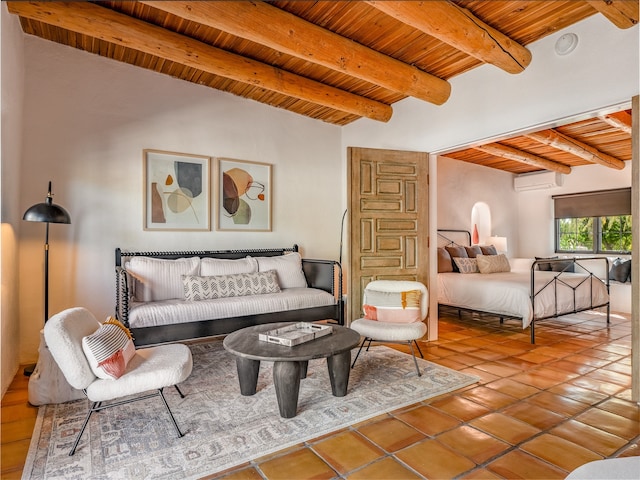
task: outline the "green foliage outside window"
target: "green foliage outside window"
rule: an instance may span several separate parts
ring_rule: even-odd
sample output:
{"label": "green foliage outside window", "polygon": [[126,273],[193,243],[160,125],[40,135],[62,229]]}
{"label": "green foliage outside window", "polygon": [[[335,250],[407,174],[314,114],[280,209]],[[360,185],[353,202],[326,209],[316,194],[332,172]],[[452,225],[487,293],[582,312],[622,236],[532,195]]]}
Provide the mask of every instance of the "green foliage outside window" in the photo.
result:
{"label": "green foliage outside window", "polygon": [[598,217],[566,218],[557,219],[556,225],[557,237],[557,251],[582,253],[586,252],[601,253],[626,253],[631,251],[632,245],[631,216],[626,214],[620,216]]}
{"label": "green foliage outside window", "polygon": [[600,217],[601,227],[601,250],[615,252],[630,252],[632,247],[631,215],[621,215],[623,216]]}

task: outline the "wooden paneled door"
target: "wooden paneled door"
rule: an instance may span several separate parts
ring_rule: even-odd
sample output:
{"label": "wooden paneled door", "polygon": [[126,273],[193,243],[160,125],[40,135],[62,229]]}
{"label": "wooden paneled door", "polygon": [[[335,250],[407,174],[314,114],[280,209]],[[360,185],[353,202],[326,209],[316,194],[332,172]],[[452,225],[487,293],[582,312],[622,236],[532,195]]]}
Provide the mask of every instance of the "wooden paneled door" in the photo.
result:
{"label": "wooden paneled door", "polygon": [[362,295],[365,287],[370,281],[379,279],[396,280],[417,280],[428,286],[429,269],[428,262],[428,153],[418,152],[398,151],[348,147],[349,209],[349,229],[348,310],[350,320],[360,318],[362,310]]}

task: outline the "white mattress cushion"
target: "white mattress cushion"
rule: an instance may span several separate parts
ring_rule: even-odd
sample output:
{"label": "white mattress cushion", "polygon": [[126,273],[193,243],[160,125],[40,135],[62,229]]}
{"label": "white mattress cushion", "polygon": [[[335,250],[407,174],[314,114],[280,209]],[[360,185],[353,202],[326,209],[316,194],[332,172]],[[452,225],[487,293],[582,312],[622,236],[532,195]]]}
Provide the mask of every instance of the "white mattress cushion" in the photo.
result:
{"label": "white mattress cushion", "polygon": [[257,314],[278,312],[331,305],[335,304],[334,296],[320,289],[304,288],[282,289],[280,293],[237,297],[230,297],[192,302],[176,299],[153,302],[133,302],[130,307],[129,316],[129,327],[137,328],[215,319]]}
{"label": "white mattress cushion", "polygon": [[297,251],[280,256],[266,257],[255,257],[258,264],[258,271],[262,272],[272,270],[276,271],[280,287],[284,289],[293,288],[302,288],[307,287],[306,279],[302,269],[302,263],[300,254]]}
{"label": "white mattress cushion", "polygon": [[174,260],[159,259],[141,256],[130,258],[125,267],[131,276],[135,278],[134,296],[137,301],[156,301],[179,298],[183,298],[184,293],[182,279],[182,275],[198,275],[200,268],[200,257],[181,258]]}

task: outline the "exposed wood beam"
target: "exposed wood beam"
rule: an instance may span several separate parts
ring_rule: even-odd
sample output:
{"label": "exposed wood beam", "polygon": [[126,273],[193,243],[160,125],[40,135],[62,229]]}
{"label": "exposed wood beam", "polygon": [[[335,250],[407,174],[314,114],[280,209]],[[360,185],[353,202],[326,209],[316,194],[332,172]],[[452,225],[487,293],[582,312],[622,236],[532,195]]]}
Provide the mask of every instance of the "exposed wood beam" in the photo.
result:
{"label": "exposed wood beam", "polygon": [[287,12],[260,1],[207,2],[189,1],[142,1],[142,3],[191,21],[221,30],[288,54],[358,78],[397,92],[439,105],[443,104],[450,96],[451,87],[448,82],[400,61],[350,40]]}
{"label": "exposed wood beam", "polygon": [[389,106],[288,72],[205,44],[187,37],[87,2],[7,2],[9,12],[28,18],[162,58],[210,73],[337,110],[385,122],[391,117],[392,110]]}
{"label": "exposed wood beam", "polygon": [[486,63],[492,64],[510,73],[521,73],[531,62],[531,52],[523,46],[477,18],[468,10],[448,1],[384,1],[369,1],[368,3],[377,9],[458,49]]}
{"label": "exposed wood beam", "polygon": [[590,162],[619,170],[624,169],[625,165],[624,161],[600,151],[595,148],[580,141],[565,135],[555,130],[551,129],[525,135],[526,137],[541,143],[566,152],[584,159]]}
{"label": "exposed wood beam", "polygon": [[605,115],[598,116],[601,120],[618,129],[630,135],[632,131],[632,116],[625,111],[624,111],[614,113]]}
{"label": "exposed wood beam", "polygon": [[474,149],[496,156],[557,172],[567,174],[571,173],[571,167],[557,162],[552,161],[524,151],[508,146],[497,143],[492,143],[474,147]]}
{"label": "exposed wood beam", "polygon": [[639,20],[639,2],[636,0],[586,0],[590,5],[603,15],[617,27],[623,29],[629,28],[637,24]]}

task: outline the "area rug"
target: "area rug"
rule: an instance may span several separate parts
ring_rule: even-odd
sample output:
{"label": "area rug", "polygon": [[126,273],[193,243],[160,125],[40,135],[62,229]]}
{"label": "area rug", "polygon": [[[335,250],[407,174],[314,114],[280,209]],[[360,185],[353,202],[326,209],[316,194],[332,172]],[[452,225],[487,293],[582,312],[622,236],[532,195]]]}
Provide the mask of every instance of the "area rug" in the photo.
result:
{"label": "area rug", "polygon": [[74,456],[67,456],[87,412],[88,400],[40,406],[22,479],[154,479],[197,478],[215,473],[379,415],[477,382],[479,378],[418,359],[423,376],[418,377],[411,356],[384,346],[376,346],[361,355],[351,372],[347,396],[339,398],[332,395],[325,359],[310,361],[307,378],[301,381],[297,416],[288,420],[280,417],[272,380],[272,363],[261,363],[257,394],[245,397],[240,395],[234,357],[223,349],[221,340],[190,345],[194,361],[193,374],[180,386],[186,397],[182,400],[174,388],[165,389],[167,400],[185,436],[179,439],[159,398],[153,398],[105,410],[93,415]]}

